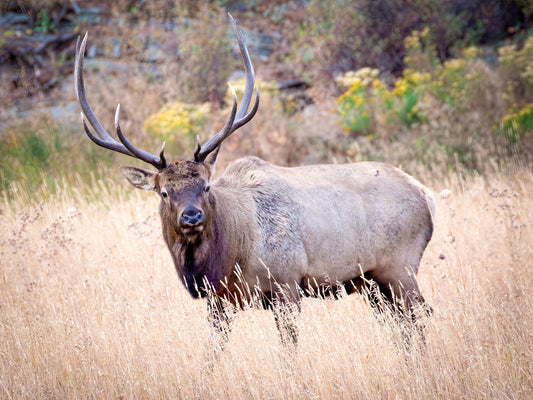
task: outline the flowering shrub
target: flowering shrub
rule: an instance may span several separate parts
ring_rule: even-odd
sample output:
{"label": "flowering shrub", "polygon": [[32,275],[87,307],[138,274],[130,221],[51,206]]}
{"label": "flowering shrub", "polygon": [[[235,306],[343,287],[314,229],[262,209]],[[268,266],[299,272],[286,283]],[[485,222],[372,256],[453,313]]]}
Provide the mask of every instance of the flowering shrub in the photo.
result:
{"label": "flowering shrub", "polygon": [[411,32],[411,34],[404,39],[404,43],[406,54],[403,60],[406,67],[413,70],[426,72],[431,71],[438,65],[441,63],[437,55],[436,45],[432,41],[432,36],[428,26],[420,31],[415,30]]}
{"label": "flowering shrub", "polygon": [[403,77],[396,80],[393,90],[388,90],[379,79],[377,69],[364,68],[357,71],[347,73],[336,81],[341,85],[351,85],[348,90],[337,99],[338,107],[337,111],[340,115],[343,128],[348,131],[355,132],[370,133],[376,125],[385,123],[391,125],[401,124],[407,127],[424,121],[424,114],[420,105],[430,78],[430,74],[406,70]]}
{"label": "flowering shrub", "polygon": [[405,40],[406,56],[404,60],[407,67],[389,90],[378,78],[378,71],[368,68],[363,68],[355,72],[348,72],[336,80],[339,86],[349,89],[336,100],[339,105],[337,111],[341,118],[341,124],[345,130],[352,132],[370,133],[380,125],[412,127],[413,125],[426,123],[429,118],[428,104],[436,101],[447,105],[459,113],[463,113],[480,94],[480,89],[486,86],[487,74],[477,59],[478,49],[471,47],[464,49],[460,58],[451,59],[441,64],[438,60],[435,47],[430,44],[431,32],[426,28],[421,31],[414,31]]}
{"label": "flowering shrub", "polygon": [[398,117],[403,125],[409,127],[416,123],[420,123],[425,121],[425,117],[421,104],[431,79],[430,73],[421,73],[407,68],[404,72],[403,77],[396,80],[393,92],[394,96],[393,100],[394,106],[393,111]]}
{"label": "flowering shrub", "polygon": [[508,46],[504,46],[499,49],[499,58],[500,68],[509,72],[510,74],[515,75],[528,84],[533,86],[533,63],[531,62],[533,59],[533,37],[531,37],[526,40],[522,49],[517,50],[514,45]]}
{"label": "flowering shrub", "polygon": [[499,127],[495,129],[498,133],[508,138],[511,143],[515,143],[522,139],[533,132],[533,104],[529,104],[518,112],[506,115],[502,120]]}
{"label": "flowering shrub", "polygon": [[[174,102],[164,106],[159,112],[149,117],[144,123],[144,129],[150,136],[160,142],[165,141],[168,152],[174,154],[178,154],[185,149],[189,150],[195,143],[196,137],[210,120],[212,113],[211,103],[190,104],[181,102]],[[260,86],[261,96],[274,96],[279,93],[276,83],[266,82],[256,80],[256,86]],[[230,83],[236,93],[239,103],[239,105],[242,98],[246,82],[244,77]],[[228,85],[224,100],[227,106],[231,108],[232,100],[232,96]],[[224,121],[230,113],[227,109],[222,109],[217,117],[222,114]],[[250,107],[254,100],[252,99]]]}
{"label": "flowering shrub", "polygon": [[439,100],[453,107],[461,108],[465,103],[467,99],[469,84],[474,78],[473,74],[468,73],[468,68],[467,61],[463,59],[452,59],[447,61],[442,65],[436,68],[435,73],[435,79],[432,83],[432,92]]}
{"label": "flowering shrub", "polygon": [[351,86],[344,94],[337,98],[338,108],[337,112],[341,115],[342,123],[343,128],[348,131],[357,132],[368,133],[372,127],[372,119],[369,112],[373,102],[373,94],[372,87],[369,82],[363,79],[355,73],[343,77],[345,83],[351,82]]}
{"label": "flowering shrub", "polygon": [[211,108],[210,103],[192,104],[188,104],[180,102],[175,102],[164,106],[158,113],[151,116],[144,122],[144,130],[152,137],[161,142],[165,140],[167,148],[170,152],[175,154],[180,152],[184,146],[189,147],[205,124],[211,112]]}

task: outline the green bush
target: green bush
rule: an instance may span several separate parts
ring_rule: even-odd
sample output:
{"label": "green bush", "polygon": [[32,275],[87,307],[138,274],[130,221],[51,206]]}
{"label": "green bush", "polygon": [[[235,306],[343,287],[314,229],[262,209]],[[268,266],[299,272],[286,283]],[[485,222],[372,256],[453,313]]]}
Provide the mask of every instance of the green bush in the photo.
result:
{"label": "green bush", "polygon": [[530,104],[517,112],[506,115],[502,120],[499,127],[495,129],[498,133],[507,138],[511,143],[515,143],[533,134],[533,104]]}
{"label": "green bush", "polygon": [[435,79],[432,83],[432,90],[434,95],[441,101],[453,107],[458,105],[466,95],[466,81],[465,77],[466,71],[466,61],[462,59],[452,59],[447,61],[441,66],[437,67],[435,74]]}
{"label": "green bush", "polygon": [[425,118],[424,111],[421,105],[430,78],[428,73],[420,73],[410,70],[406,70],[403,76],[395,81],[394,87],[390,90],[379,80],[377,69],[364,68],[358,71],[345,74],[337,80],[342,87],[351,84],[349,89],[337,99],[338,106],[337,111],[341,118],[342,128],[350,132],[371,133],[380,125],[396,126],[399,124],[408,128],[414,124],[423,122]]}
{"label": "green bush", "polygon": [[338,107],[337,112],[340,113],[343,129],[351,132],[370,133],[373,127],[372,120],[371,111],[374,93],[366,80],[361,78],[361,71],[352,73],[348,73],[341,78],[345,83],[349,82],[353,76],[353,80],[349,89],[337,99]]}
{"label": "green bush", "polygon": [[431,78],[428,73],[421,73],[410,69],[406,69],[402,77],[395,81],[393,93],[393,113],[397,115],[402,124],[409,128],[416,123],[420,123],[425,122],[426,118],[422,104],[425,95]]}

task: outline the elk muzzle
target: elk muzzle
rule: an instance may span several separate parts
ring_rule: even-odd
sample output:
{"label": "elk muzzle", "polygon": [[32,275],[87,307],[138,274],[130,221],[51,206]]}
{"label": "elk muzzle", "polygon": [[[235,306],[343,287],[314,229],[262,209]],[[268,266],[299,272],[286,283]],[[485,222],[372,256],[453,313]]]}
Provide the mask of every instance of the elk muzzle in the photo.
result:
{"label": "elk muzzle", "polygon": [[184,210],[181,215],[179,220],[180,226],[184,234],[191,234],[203,232],[206,219],[204,212],[200,209],[196,207],[192,206],[187,206]]}

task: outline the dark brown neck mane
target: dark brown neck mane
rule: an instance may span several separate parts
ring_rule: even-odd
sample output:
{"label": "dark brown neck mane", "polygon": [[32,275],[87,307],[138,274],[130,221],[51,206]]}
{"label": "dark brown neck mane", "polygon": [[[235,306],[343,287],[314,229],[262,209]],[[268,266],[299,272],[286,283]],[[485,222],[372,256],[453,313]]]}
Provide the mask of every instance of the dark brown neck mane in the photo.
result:
{"label": "dark brown neck mane", "polygon": [[[210,195],[210,211],[211,217],[205,230],[201,233],[192,237],[181,234],[173,235],[168,231],[173,228],[169,225],[164,225],[163,230],[164,236],[172,256],[179,276],[193,298],[206,297],[209,290],[220,291],[221,287],[221,280],[230,273],[236,262],[230,236],[226,233],[229,231],[225,227],[225,217],[217,208],[217,203],[213,194]],[[164,224],[165,218],[162,218]]]}

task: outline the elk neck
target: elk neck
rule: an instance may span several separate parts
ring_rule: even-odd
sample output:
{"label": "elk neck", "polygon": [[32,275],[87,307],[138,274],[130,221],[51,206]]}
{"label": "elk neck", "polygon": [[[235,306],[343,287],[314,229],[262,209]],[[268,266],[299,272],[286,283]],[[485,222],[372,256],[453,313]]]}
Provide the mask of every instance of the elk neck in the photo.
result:
{"label": "elk neck", "polygon": [[236,263],[243,261],[237,260],[240,244],[235,233],[244,231],[239,225],[242,216],[231,205],[222,190],[212,190],[209,197],[209,216],[204,231],[191,237],[182,234],[176,231],[163,214],[161,214],[164,238],[171,253],[178,275],[193,298],[206,297],[208,287],[218,293],[223,290],[221,283],[225,277],[230,277]]}

